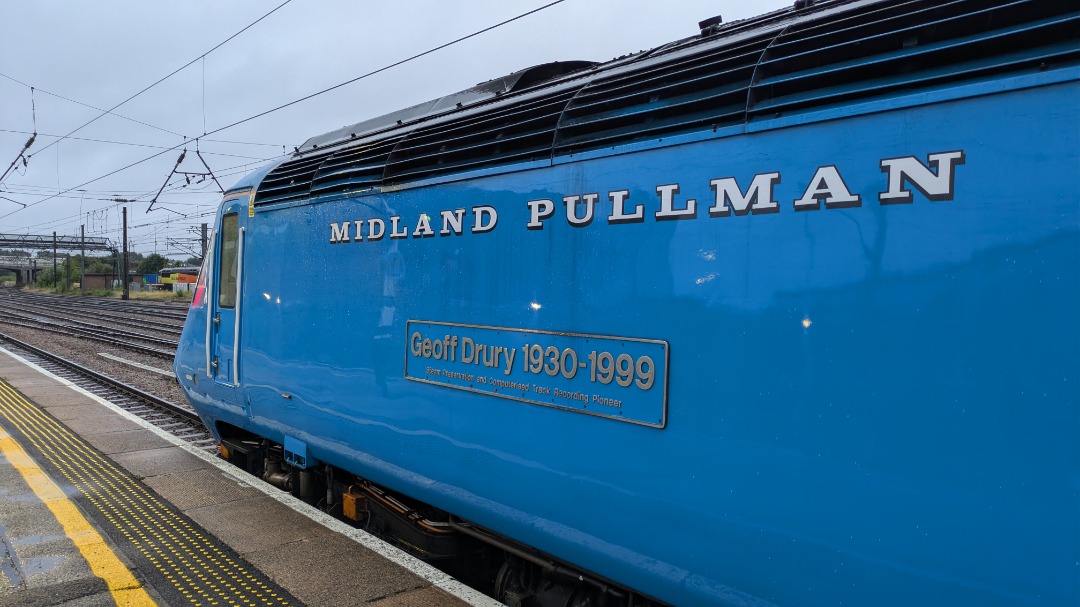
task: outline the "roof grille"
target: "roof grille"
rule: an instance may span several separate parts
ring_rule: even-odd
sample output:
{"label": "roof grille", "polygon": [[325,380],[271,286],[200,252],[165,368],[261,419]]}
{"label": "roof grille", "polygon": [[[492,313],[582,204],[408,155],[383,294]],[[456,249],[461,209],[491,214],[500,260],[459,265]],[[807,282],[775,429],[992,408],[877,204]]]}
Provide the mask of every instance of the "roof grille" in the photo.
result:
{"label": "roof grille", "polygon": [[874,3],[854,2],[802,3],[813,8],[779,11],[760,18],[709,27],[705,39],[695,37],[548,84],[554,77],[580,72],[590,64],[567,63],[538,66],[438,100],[408,124],[358,140],[345,127],[318,140],[333,141],[333,151],[318,147],[273,169],[258,188],[255,205],[336,193],[351,193],[471,170],[546,160],[561,155],[741,124],[754,119],[833,106],[866,98],[899,94],[999,74],[1077,64],[1080,59],[1080,12],[1074,3],[1054,0],[900,0]]}
{"label": "roof grille", "polygon": [[917,0],[896,4],[888,4],[824,21],[811,21],[794,25],[779,36],[763,58],[750,98],[750,116],[769,116],[886,93],[891,93],[1002,72],[1075,60],[1080,55],[1078,14],[1073,3],[1048,0],[996,1],[955,0],[951,2]]}
{"label": "roof grille", "polygon": [[744,122],[747,94],[756,65],[774,34],[770,32],[751,35],[736,43],[713,44],[695,54],[676,54],[667,61],[650,61],[635,70],[595,80],[583,89],[568,106],[556,144],[556,153],[570,153],[665,135]]}
{"label": "roof grille", "polygon": [[562,111],[575,90],[560,90],[509,105],[500,104],[485,111],[438,124],[419,128],[406,135],[394,150],[387,162],[385,178],[388,183],[398,183],[481,167],[489,167],[515,162],[549,159],[556,126]]}
{"label": "roof grille", "polygon": [[258,187],[254,201],[255,205],[267,204],[305,198],[309,196],[311,182],[320,164],[329,157],[329,152],[316,155],[306,156],[285,162],[271,171]]}
{"label": "roof grille", "polygon": [[312,180],[310,190],[312,196],[336,193],[353,193],[365,191],[382,185],[385,163],[395,145],[402,139],[398,137],[384,139],[337,151],[321,163]]}

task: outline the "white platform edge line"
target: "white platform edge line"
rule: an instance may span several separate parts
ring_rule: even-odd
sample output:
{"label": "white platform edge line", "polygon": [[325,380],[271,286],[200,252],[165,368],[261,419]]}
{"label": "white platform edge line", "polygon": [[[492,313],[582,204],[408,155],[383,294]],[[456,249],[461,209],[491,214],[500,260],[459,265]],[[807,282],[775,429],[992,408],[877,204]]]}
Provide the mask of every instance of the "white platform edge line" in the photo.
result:
{"label": "white platform edge line", "polygon": [[311,506],[294,498],[289,494],[238,469],[201,449],[191,445],[101,397],[97,396],[0,346],[0,352],[102,405],[128,420],[150,431],[161,438],[212,465],[237,482],[258,490],[289,508],[335,532],[342,534],[450,594],[476,607],[503,607],[503,604],[460,582],[451,576],[406,553],[400,549],[365,531],[354,528]]}

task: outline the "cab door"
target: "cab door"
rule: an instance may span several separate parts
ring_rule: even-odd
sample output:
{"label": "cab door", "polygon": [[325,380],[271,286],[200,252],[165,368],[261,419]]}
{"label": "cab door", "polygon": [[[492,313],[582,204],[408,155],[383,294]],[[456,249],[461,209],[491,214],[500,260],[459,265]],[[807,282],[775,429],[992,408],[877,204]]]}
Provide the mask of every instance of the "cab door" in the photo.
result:
{"label": "cab door", "polygon": [[215,382],[236,400],[235,388],[239,387],[240,361],[240,317],[242,312],[243,250],[244,229],[240,204],[225,206],[217,231],[216,256],[213,275],[216,279],[211,291],[209,306],[208,336],[209,372]]}

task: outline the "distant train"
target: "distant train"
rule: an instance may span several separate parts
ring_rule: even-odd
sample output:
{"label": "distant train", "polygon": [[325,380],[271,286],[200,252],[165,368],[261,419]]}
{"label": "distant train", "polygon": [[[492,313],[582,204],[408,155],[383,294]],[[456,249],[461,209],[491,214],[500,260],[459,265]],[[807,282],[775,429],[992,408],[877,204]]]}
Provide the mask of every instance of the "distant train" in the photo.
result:
{"label": "distant train", "polygon": [[510,605],[1076,605],[1080,599],[1080,12],[1075,3],[1044,0],[885,1],[796,2],[796,7],[733,23],[702,21],[700,35],[606,63],[567,62],[542,65],[311,139],[291,158],[243,178],[224,197],[174,365],[183,388],[231,461],[452,571]]}
{"label": "distant train", "polygon": [[193,283],[197,282],[198,275],[200,268],[196,267],[175,267],[171,268],[163,268],[158,275],[158,283],[165,285],[170,285],[178,283]]}

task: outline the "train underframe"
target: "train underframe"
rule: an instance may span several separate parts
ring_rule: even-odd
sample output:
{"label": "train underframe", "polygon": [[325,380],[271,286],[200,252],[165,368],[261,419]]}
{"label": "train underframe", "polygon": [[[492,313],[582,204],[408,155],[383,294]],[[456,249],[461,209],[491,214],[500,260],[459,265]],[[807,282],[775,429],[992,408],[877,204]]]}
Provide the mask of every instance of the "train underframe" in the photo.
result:
{"label": "train underframe", "polygon": [[388,490],[350,472],[328,465],[301,469],[286,462],[283,446],[236,427],[219,424],[221,435],[220,456],[234,465],[353,526],[364,530],[453,576],[457,579],[511,607],[660,607],[664,605],[603,578],[561,562],[546,554],[436,508]]}

